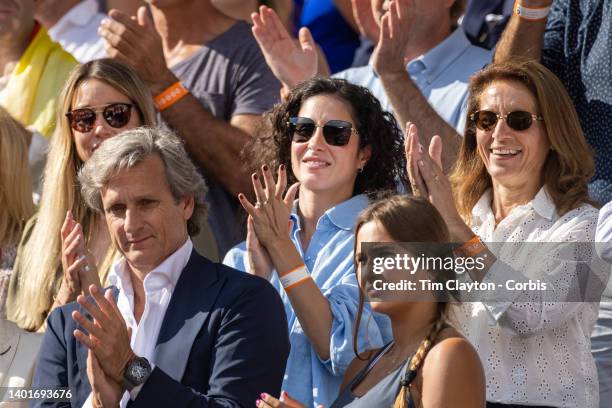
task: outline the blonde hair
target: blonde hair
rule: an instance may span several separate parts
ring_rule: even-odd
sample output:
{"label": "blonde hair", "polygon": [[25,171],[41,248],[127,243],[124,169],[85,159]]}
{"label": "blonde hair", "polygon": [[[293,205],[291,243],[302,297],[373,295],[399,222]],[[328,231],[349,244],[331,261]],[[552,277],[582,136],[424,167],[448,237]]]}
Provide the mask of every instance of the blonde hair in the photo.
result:
{"label": "blonde hair", "polygon": [[8,246],[14,246],[18,244],[24,225],[34,212],[32,197],[32,185],[28,162],[28,148],[27,144],[28,132],[4,109],[0,107],[0,248]]}
{"label": "blonde hair", "polygon": [[[75,220],[82,225],[85,236],[89,240],[97,228],[99,221],[95,212],[87,207],[81,195],[77,174],[83,163],[77,154],[69,122],[65,114],[70,111],[77,90],[82,83],[91,79],[97,79],[111,86],[128,97],[134,104],[143,126],[154,126],[157,122],[151,94],[145,84],[130,67],[109,59],[101,59],[92,61],[77,67],[72,71],[61,94],[61,104],[58,108],[57,117],[58,127],[52,138],[44,174],[43,191],[37,221],[28,240],[21,249],[14,272],[18,277],[18,289],[15,293],[16,298],[9,302],[8,316],[21,327],[30,330],[36,330],[42,325],[52,305],[54,296],[59,289],[62,280],[60,230],[67,211],[71,210]],[[100,278],[103,284],[117,252],[111,245],[98,267]]]}
{"label": "blonde hair", "polygon": [[552,72],[536,61],[522,58],[516,58],[511,61],[492,64],[472,77],[470,84],[470,93],[467,112],[468,116],[461,148],[451,178],[458,211],[467,221],[471,220],[471,210],[487,189],[492,188],[492,180],[477,150],[476,131],[475,123],[470,119],[470,115],[479,109],[480,97],[487,87],[497,81],[511,81],[523,84],[535,99],[540,112],[533,112],[544,117],[543,126],[551,147],[542,169],[544,184],[558,212],[562,215],[584,203],[589,203],[587,183],[594,173],[594,159],[581,128],[577,114],[570,98],[562,83]]}

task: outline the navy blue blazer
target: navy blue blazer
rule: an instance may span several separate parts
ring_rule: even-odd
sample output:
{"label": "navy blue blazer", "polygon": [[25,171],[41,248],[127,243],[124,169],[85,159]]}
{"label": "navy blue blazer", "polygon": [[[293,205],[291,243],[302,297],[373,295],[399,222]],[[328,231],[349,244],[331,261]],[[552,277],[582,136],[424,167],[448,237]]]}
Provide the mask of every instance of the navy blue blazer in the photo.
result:
{"label": "navy blue blazer", "polygon": [[[193,251],[177,283],[162,323],[153,358],[154,370],[141,389],[135,401],[129,403],[131,407],[251,407],[262,392],[279,395],[290,346],[288,338],[287,322],[283,304],[276,290],[265,280],[210,261]],[[73,310],[85,312],[78,303],[73,302],[55,310],[50,314],[32,386],[43,388],[69,387],[72,392],[71,402],[36,401],[31,407],[81,407],[92,391],[86,373],[87,348],[75,340],[73,332],[77,325],[70,316]]]}

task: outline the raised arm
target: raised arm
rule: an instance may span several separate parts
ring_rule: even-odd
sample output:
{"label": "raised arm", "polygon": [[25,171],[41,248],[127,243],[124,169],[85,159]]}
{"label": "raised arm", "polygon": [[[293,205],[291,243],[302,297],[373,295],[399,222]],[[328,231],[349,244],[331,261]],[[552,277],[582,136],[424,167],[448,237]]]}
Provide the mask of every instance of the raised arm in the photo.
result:
{"label": "raised arm", "polygon": [[276,77],[282,82],[285,87],[292,88],[299,83],[317,75],[318,57],[315,43],[309,30],[304,27],[299,30],[299,43],[297,44],[284,27],[275,11],[268,7],[261,6],[259,14],[254,12],[251,16],[253,23],[252,32],[260,47],[268,65]]}
{"label": "raised arm", "polygon": [[[399,124],[403,127],[405,123],[412,122],[420,129],[426,129],[429,135],[438,135],[442,138],[445,148],[442,160],[445,171],[450,170],[454,163],[458,151],[461,145],[462,139],[455,129],[444,120],[429,103],[407,72],[403,56],[406,44],[410,39],[406,27],[410,22],[410,14],[409,7],[406,2],[401,1],[395,3],[381,20],[380,38],[373,54],[373,67],[380,77],[381,81]],[[425,138],[424,143],[428,145],[431,139]]]}
{"label": "raised arm", "polygon": [[[501,62],[509,60],[513,56],[520,56],[537,60],[540,60],[543,47],[544,37],[544,32],[546,27],[547,19],[533,21],[513,15],[510,20],[497,46],[494,58],[494,62]],[[521,0],[521,4],[526,7],[535,8],[550,7],[553,0]]]}
{"label": "raised arm", "polygon": [[[232,194],[247,190],[249,186],[247,173],[239,166],[232,166],[227,163],[240,163],[241,159],[240,152],[257,127],[261,119],[260,115],[238,113],[232,117],[230,123],[217,118],[190,93],[162,112],[163,120],[174,129],[185,142],[187,150],[194,161],[208,174],[217,180]],[[157,95],[179,80],[166,65],[161,39],[153,23],[147,15],[145,7],[140,7],[136,21],[116,10],[110,12],[111,19],[104,21],[100,28],[100,33],[107,42],[107,51],[109,56],[134,67],[149,86],[152,95]]]}

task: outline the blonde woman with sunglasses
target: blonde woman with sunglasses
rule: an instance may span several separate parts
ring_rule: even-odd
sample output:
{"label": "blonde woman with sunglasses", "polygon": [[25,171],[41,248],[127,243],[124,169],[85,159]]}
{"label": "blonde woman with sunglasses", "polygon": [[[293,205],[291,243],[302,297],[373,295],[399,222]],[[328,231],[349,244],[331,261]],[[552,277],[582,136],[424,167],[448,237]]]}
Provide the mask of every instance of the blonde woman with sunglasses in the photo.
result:
{"label": "blonde woman with sunglasses", "polygon": [[7,305],[7,317],[21,327],[33,331],[43,328],[47,315],[53,308],[74,300],[89,283],[105,284],[106,276],[115,254],[104,222],[83,203],[77,179],[78,171],[100,145],[105,140],[123,131],[140,126],[152,126],[156,124],[156,117],[152,98],[146,86],[132,69],[109,59],[89,61],[73,70],[62,92],[61,105],[57,114],[58,128],[52,140],[45,170],[43,191],[39,211],[28,223],[19,246],[14,270],[10,282]]}

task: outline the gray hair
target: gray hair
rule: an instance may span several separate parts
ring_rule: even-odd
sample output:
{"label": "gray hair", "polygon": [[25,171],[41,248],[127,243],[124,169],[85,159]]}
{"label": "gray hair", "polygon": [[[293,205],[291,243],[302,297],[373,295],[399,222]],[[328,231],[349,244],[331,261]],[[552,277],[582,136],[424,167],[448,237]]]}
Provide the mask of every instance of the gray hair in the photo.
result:
{"label": "gray hair", "polygon": [[187,223],[188,235],[195,236],[200,230],[200,224],[206,221],[208,205],[204,199],[208,189],[203,178],[189,158],[181,140],[170,130],[159,127],[142,127],[123,132],[105,141],[94,153],[79,172],[78,178],[81,185],[81,193],[88,206],[99,213],[104,213],[100,190],[120,171],[135,167],[149,156],[156,153],[164,163],[166,178],[171,192],[176,201],[193,194],[195,205],[193,214]]}

